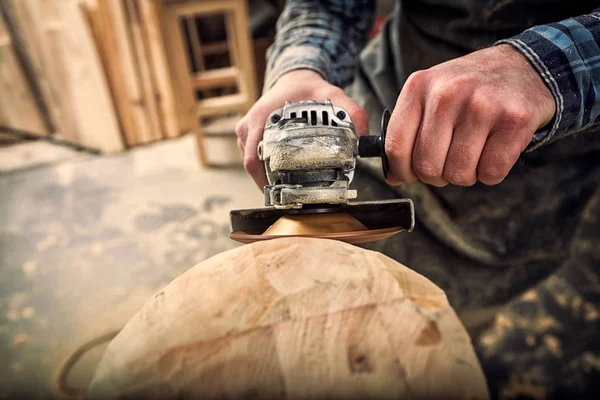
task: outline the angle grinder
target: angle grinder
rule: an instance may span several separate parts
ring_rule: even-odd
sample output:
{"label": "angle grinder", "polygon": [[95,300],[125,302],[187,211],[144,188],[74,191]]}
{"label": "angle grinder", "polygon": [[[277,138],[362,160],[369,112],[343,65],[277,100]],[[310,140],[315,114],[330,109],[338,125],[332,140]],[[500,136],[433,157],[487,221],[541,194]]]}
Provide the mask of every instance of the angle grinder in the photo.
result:
{"label": "angle grinder", "polygon": [[350,188],[356,166],[357,157],[380,157],[383,174],[387,178],[389,166],[384,147],[390,114],[387,108],[382,114],[380,134],[357,137],[354,125],[346,111],[327,100],[325,103],[310,101],[295,103],[286,102],[283,108],[273,111],[267,120],[262,141],[258,144],[258,156],[264,163],[269,184],[264,187],[265,208],[234,210],[230,212],[231,239],[244,243],[286,236],[326,238],[357,244],[383,239],[404,230],[411,232],[415,221],[413,202],[409,199],[401,199],[370,201],[351,201],[357,198],[357,191]]}

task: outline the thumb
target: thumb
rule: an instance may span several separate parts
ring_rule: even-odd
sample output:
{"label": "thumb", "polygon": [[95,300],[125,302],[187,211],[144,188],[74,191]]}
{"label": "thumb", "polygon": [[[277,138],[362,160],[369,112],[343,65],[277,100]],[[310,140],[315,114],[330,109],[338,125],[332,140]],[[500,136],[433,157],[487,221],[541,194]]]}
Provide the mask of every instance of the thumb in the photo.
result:
{"label": "thumb", "polygon": [[337,98],[331,100],[333,105],[342,108],[349,114],[352,121],[355,126],[355,129],[358,136],[363,136],[369,134],[369,119],[368,115],[364,109],[360,106],[352,99],[348,95],[344,95]]}

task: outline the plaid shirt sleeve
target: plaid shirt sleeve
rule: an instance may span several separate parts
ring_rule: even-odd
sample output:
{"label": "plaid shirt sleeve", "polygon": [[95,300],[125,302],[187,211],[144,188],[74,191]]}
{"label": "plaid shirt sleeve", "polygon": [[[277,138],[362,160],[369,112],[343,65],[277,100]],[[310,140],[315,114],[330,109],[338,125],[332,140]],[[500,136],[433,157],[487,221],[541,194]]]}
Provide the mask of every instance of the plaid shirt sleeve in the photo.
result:
{"label": "plaid shirt sleeve", "polygon": [[536,132],[528,150],[532,150],[562,137],[600,124],[600,9],[596,9],[592,13],[550,24],[533,27],[514,37],[497,42],[497,44],[507,43],[513,46],[529,59],[531,64],[541,76],[552,93],[556,103],[556,113],[552,122],[546,127]]}
{"label": "plaid shirt sleeve", "polygon": [[369,32],[374,22],[375,8],[375,0],[288,0],[286,6],[277,23],[277,34],[274,42],[267,52],[267,68],[265,88],[269,88],[285,73],[299,69],[309,69],[320,73],[328,82],[341,87],[351,82],[357,65],[358,54],[367,41]]}

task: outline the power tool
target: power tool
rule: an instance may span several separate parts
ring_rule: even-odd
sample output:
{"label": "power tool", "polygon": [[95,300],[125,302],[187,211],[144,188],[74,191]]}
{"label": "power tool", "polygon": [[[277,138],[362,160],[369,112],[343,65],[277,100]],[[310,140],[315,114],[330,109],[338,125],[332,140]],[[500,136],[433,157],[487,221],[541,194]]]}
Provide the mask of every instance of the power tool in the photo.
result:
{"label": "power tool", "polygon": [[269,184],[264,187],[265,208],[234,210],[230,212],[231,239],[244,243],[271,239],[283,236],[302,236],[334,239],[356,244],[382,239],[404,230],[412,231],[415,222],[414,205],[410,199],[401,199],[370,201],[351,201],[357,198],[357,191],[351,188],[358,157],[380,157],[383,174],[387,178],[389,166],[385,150],[386,132],[391,113],[387,109],[383,112],[379,135],[370,135],[358,137],[348,112],[327,100],[323,103],[314,101],[286,102],[283,108],[277,109],[270,114],[265,125],[263,139],[258,146],[258,157],[264,164]]}

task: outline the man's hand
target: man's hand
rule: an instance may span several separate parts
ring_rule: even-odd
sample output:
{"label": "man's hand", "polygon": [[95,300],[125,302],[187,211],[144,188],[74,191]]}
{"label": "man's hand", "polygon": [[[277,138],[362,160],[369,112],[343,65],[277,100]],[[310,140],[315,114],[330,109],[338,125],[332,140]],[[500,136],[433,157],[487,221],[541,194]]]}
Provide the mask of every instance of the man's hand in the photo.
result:
{"label": "man's hand", "polygon": [[318,73],[310,70],[296,70],[283,75],[270,90],[261,97],[250,110],[238,123],[235,128],[238,139],[238,145],[244,155],[244,167],[261,189],[268,184],[263,162],[258,159],[257,150],[258,143],[262,140],[264,127],[269,114],[276,109],[283,107],[285,101],[297,102],[303,100],[313,100],[323,102],[330,98],[333,104],[346,110],[354,124],[359,135],[368,134],[368,117],[365,111],[349,97],[345,94],[343,90],[326,82]]}
{"label": "man's hand", "polygon": [[498,184],[504,179],[522,152],[530,142],[535,131],[550,122],[555,112],[555,101],[539,75],[522,55],[509,45],[501,45],[472,53],[411,75],[404,86],[391,117],[386,142],[386,152],[389,158],[391,173],[388,182],[394,184],[419,180],[435,186],[443,186],[449,183],[464,186],[474,185],[478,180],[488,185]]}

